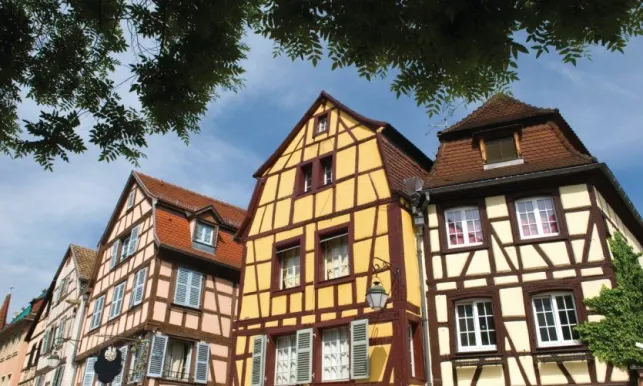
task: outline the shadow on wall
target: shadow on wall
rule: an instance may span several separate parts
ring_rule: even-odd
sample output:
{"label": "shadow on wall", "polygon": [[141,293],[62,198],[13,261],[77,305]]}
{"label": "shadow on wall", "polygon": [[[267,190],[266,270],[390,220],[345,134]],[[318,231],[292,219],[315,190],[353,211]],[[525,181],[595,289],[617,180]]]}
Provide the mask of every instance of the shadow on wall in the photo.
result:
{"label": "shadow on wall", "polygon": [[370,380],[380,380],[383,374],[386,364],[388,358],[388,354],[387,350],[380,346],[375,346],[371,352],[370,365],[371,365],[370,372]]}

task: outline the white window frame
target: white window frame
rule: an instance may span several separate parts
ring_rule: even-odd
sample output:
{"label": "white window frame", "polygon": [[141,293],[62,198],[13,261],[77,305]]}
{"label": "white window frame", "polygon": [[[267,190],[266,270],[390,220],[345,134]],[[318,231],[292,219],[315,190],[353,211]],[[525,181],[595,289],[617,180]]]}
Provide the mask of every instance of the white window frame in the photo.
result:
{"label": "white window frame", "polygon": [[323,175],[323,182],[324,186],[327,185],[331,184],[333,181],[333,162],[332,158],[326,158],[320,163],[322,163]]}
{"label": "white window frame", "polygon": [[[322,381],[345,381],[350,380],[351,376],[350,367],[351,362],[350,353],[350,328],[347,326],[341,326],[341,327],[326,329],[322,331],[322,352],[320,368],[322,373]],[[346,341],[347,348],[345,354],[347,358],[347,361],[345,365],[340,364],[340,365],[334,367],[346,367],[346,377],[330,378],[325,378],[325,367],[326,369],[325,360],[327,354],[334,354],[327,352],[327,348],[326,341],[332,339],[327,338],[327,334],[331,334],[334,330],[338,332],[335,342],[337,349],[335,354],[339,356],[338,360],[341,360],[342,350],[341,351],[342,340]],[[342,339],[341,333],[345,339]]]}
{"label": "white window frame", "polygon": [[[456,337],[458,352],[468,352],[491,351],[497,350],[497,346],[498,332],[494,317],[495,309],[494,311],[492,299],[482,298],[480,299],[468,299],[456,302],[455,305],[455,309]],[[458,306],[460,305],[471,305],[473,313],[474,329],[476,344],[475,346],[462,346],[460,336],[461,332],[460,325],[460,316]],[[494,329],[489,331],[494,331],[496,340],[495,344],[482,345],[482,337],[478,309],[477,305],[480,303],[490,303],[492,312],[491,317],[494,322]]]}
{"label": "white window frame", "polygon": [[[517,225],[521,239],[530,239],[548,237],[560,236],[561,226],[554,199],[552,196],[539,196],[537,197],[531,197],[515,201],[514,209],[515,211]],[[520,203],[524,203],[527,202],[531,202],[534,209],[535,222],[537,229],[537,234],[533,235],[524,235],[523,228],[521,223],[520,214],[518,207]],[[543,225],[541,220],[540,211],[538,208],[538,200],[546,200],[550,200],[552,204],[552,208],[558,230],[558,232],[544,233]]]}
{"label": "white window frame", "polygon": [[[194,241],[203,244],[213,246],[214,244],[214,226],[212,225],[197,221],[195,224],[194,233],[195,233],[194,237]],[[203,229],[209,229],[210,233],[210,241],[208,242],[203,238],[204,234],[200,232],[200,228]]]}
{"label": "white window frame", "polygon": [[[280,276],[279,281],[279,290],[299,287],[301,284],[301,268],[300,245],[290,247],[281,249],[276,252],[279,260],[279,272]],[[296,256],[287,256],[286,253],[293,250],[297,250],[298,252]],[[289,285],[285,285],[285,280],[295,280],[297,284]],[[288,266],[288,261],[296,259],[296,265]],[[291,277],[291,268],[295,271]]]}
{"label": "white window frame", "polygon": [[[328,131],[329,118],[328,114],[324,114],[324,115],[319,116],[317,120],[316,134],[321,134]],[[324,124],[322,129],[322,119]]]}
{"label": "white window frame", "polygon": [[[296,334],[292,334],[288,335],[280,336],[275,339],[275,377],[274,386],[283,386],[297,384],[296,380],[297,378],[297,345]],[[288,374],[289,380],[293,375],[295,380],[294,382],[278,383],[278,378],[280,374]],[[286,350],[287,359],[284,361],[279,361],[279,350]],[[288,366],[289,370],[287,371],[278,372],[279,365],[285,362]],[[289,340],[287,347],[280,347],[280,343]]]}
{"label": "white window frame", "polygon": [[304,184],[304,193],[310,192],[312,190],[313,174],[312,165],[308,165],[308,166],[303,169],[302,169]]}
{"label": "white window frame", "polygon": [[[575,326],[579,326],[580,322],[578,314],[578,308],[576,304],[576,300],[573,292],[569,291],[559,291],[557,292],[553,292],[543,293],[532,296],[531,301],[533,313],[533,320],[538,347],[555,347],[580,345],[581,341],[576,339],[566,340],[564,340],[563,335],[558,306],[555,300],[556,296],[571,296],[576,322]],[[549,298],[551,303],[554,320],[554,325],[558,339],[555,341],[545,342],[541,341],[540,328],[538,322],[535,299]]]}
{"label": "white window frame", "polygon": [[129,192],[126,209],[130,209],[133,207],[135,198],[135,190],[133,190]]}
{"label": "white window frame", "polygon": [[[343,233],[328,237],[322,238],[319,242],[322,255],[324,271],[324,280],[332,280],[348,276],[350,275],[350,270],[351,266],[349,249],[350,247],[348,237],[348,232],[343,232]],[[346,274],[337,276],[330,278],[329,275],[329,270],[338,267],[340,268],[340,272],[344,265],[341,260],[345,256],[338,255],[329,256],[327,248],[324,248],[323,244],[339,238],[345,238],[346,242],[345,257],[346,263]],[[329,258],[332,262],[332,267],[329,267]]]}
{"label": "white window frame", "polygon": [[[485,237],[482,227],[482,220],[478,206],[464,206],[460,207],[450,208],[444,211],[445,232],[448,246],[451,249],[482,245]],[[462,244],[452,244],[451,241],[449,229],[448,214],[458,212],[461,217],[461,221],[464,243]],[[469,221],[478,221],[480,224],[480,231],[483,241],[479,242],[469,242]],[[477,211],[479,219],[469,220],[466,217],[466,212],[473,210]]]}

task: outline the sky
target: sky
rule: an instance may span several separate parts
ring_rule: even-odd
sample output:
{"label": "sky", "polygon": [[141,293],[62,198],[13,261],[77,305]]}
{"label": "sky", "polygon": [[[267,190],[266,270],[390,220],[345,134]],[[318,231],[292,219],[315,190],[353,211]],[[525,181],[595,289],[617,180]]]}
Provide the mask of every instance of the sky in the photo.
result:
{"label": "sky", "polygon": [[[253,172],[272,154],[323,89],[346,105],[365,116],[390,123],[433,159],[438,145],[435,134],[445,122],[443,117],[430,118],[411,98],[402,96],[398,99],[390,89],[391,78],[369,82],[359,77],[354,69],[331,70],[328,59],[314,68],[309,62],[292,62],[285,57],[272,58],[272,43],[259,36],[250,35],[245,38],[251,49],[243,65],[246,70],[244,89],[237,93],[225,92],[211,104],[201,123],[201,133],[193,136],[190,145],[186,146],[173,135],[152,137],[139,171],[243,207],[247,207],[254,185]],[[45,171],[30,158],[15,160],[0,156],[0,300],[14,285],[9,318],[48,286],[70,242],[94,248],[104,229],[133,166],[122,159],[111,163],[98,163],[96,149],[90,148],[88,152],[70,157],[70,162],[57,161],[53,172]],[[564,64],[555,56],[523,56],[519,61],[519,81],[511,85],[513,95],[524,102],[541,107],[556,107],[594,155],[608,164],[639,211],[643,209],[642,151],[643,91],[643,38],[632,41],[623,54],[594,49],[591,60],[580,61],[576,67]],[[39,113],[38,106],[25,102],[19,109],[20,118],[35,119]],[[451,125],[476,108],[478,104],[461,106],[446,122]],[[137,101],[130,95],[124,98],[135,106]],[[125,78],[128,74],[118,72],[114,79]]]}

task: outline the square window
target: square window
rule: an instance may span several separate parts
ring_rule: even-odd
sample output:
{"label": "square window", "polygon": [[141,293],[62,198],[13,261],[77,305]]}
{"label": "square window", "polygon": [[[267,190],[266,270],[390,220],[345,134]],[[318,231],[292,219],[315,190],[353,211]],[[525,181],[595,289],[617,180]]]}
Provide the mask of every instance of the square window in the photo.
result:
{"label": "square window", "polygon": [[488,164],[507,161],[514,160],[518,158],[514,137],[512,136],[484,141],[486,152],[486,161]]}
{"label": "square window", "polygon": [[554,236],[559,234],[559,227],[552,197],[539,197],[520,200],[515,203],[516,211],[516,215],[520,232],[521,238],[525,239],[537,237]]}
{"label": "square window", "polygon": [[328,129],[328,116],[327,114],[319,117],[317,120],[316,134],[320,134],[326,132]]}
{"label": "square window", "polygon": [[320,240],[320,246],[323,260],[324,280],[334,279],[350,275],[349,274],[348,237],[348,233],[343,233],[333,236],[324,238]]}
{"label": "square window", "polygon": [[487,300],[475,300],[456,303],[457,336],[458,348],[460,352],[480,351],[489,350],[496,350],[496,332],[491,301]]}
{"label": "square window", "polygon": [[209,245],[213,245],[214,227],[210,225],[198,222],[197,222],[195,227],[194,236],[194,240],[201,243]]}
{"label": "square window", "polygon": [[322,334],[322,381],[328,381],[333,380],[338,381],[350,379],[350,358],[349,335],[349,327],[341,327],[324,330]]}
{"label": "square window", "polygon": [[477,207],[463,207],[459,208],[455,208],[445,211],[446,231],[447,239],[449,248],[467,246],[481,245],[483,242],[483,236],[479,211]]}
{"label": "square window", "polygon": [[296,338],[296,334],[284,336],[276,338],[275,385],[293,385],[297,384],[297,359]]}
{"label": "square window", "polygon": [[573,294],[569,293],[554,293],[537,296],[533,298],[532,302],[537,332],[538,343],[540,347],[545,347],[571,345],[580,344],[578,334],[574,328],[578,323]]}
{"label": "square window", "polygon": [[279,289],[286,289],[300,286],[300,250],[299,246],[294,246],[277,251],[277,257],[279,261],[280,271],[280,282]]}

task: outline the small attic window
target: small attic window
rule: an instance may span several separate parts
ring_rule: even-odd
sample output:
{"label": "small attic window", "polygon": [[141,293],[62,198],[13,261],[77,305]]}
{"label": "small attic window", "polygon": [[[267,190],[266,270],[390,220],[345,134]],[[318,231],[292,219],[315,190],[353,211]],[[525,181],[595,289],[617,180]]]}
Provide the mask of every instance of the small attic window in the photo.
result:
{"label": "small attic window", "polygon": [[215,253],[215,248],[217,233],[217,227],[203,222],[197,221],[194,230],[192,246],[197,249],[210,253]]}
{"label": "small attic window", "polygon": [[318,117],[317,116],[316,122],[315,133],[316,135],[324,133],[328,131],[328,114],[325,114]]}
{"label": "small attic window", "polygon": [[134,204],[135,194],[135,190],[133,190],[129,193],[127,203],[127,209],[128,209],[132,208]]}
{"label": "small attic window", "polygon": [[499,167],[516,165],[523,163],[520,152],[519,138],[518,133],[513,133],[515,134],[489,139],[480,139],[480,147],[485,170]]}

